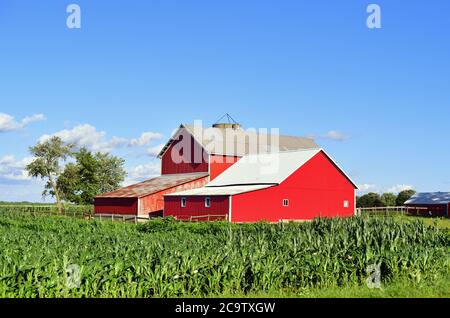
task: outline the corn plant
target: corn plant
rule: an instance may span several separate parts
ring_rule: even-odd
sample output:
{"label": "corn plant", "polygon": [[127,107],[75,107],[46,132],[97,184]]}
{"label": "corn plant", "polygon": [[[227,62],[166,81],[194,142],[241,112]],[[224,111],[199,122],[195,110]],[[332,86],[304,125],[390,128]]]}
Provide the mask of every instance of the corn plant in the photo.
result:
{"label": "corn plant", "polygon": [[[122,223],[91,221],[53,216],[31,217],[25,214],[3,213],[0,218],[0,297],[158,297],[209,296],[223,294],[236,294],[280,290],[298,291],[307,288],[325,288],[331,286],[349,286],[366,284],[368,265],[380,264],[383,284],[388,284],[395,279],[402,278],[417,282],[449,274],[450,237],[448,231],[425,225],[422,221],[403,223],[387,218],[318,219],[310,223],[268,224],[230,224],[225,222],[207,223],[183,223],[170,220],[158,220],[138,225]],[[80,271],[79,287],[74,288],[67,285],[67,267],[76,264]]]}

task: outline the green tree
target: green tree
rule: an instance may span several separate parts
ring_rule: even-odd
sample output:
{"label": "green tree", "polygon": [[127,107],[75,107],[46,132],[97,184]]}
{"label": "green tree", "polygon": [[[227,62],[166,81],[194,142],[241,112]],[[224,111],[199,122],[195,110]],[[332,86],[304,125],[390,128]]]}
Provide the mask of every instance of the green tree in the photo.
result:
{"label": "green tree", "polygon": [[382,207],[382,203],[380,195],[376,193],[371,192],[357,198],[357,207],[360,208],[378,207]]}
{"label": "green tree", "polygon": [[93,204],[95,196],[107,192],[113,191],[119,188],[125,177],[126,173],[123,167],[124,163],[123,159],[114,156],[106,153],[93,153],[82,147],[75,155],[76,162],[68,164],[58,180],[58,186],[62,191],[63,199],[76,204]]}
{"label": "green tree", "polygon": [[391,193],[385,193],[381,195],[381,202],[383,206],[387,207],[391,207],[396,206],[396,201],[397,197],[395,194]]}
{"label": "green tree", "polygon": [[397,206],[403,206],[405,202],[411,198],[412,196],[416,194],[416,191],[414,190],[404,190],[399,193],[396,202]]}
{"label": "green tree", "polygon": [[62,170],[60,163],[65,160],[70,156],[73,145],[64,143],[59,137],[52,137],[44,142],[40,142],[36,145],[30,148],[30,153],[34,156],[34,160],[25,167],[29,175],[35,178],[48,179],[42,194],[44,197],[48,195],[55,197],[59,213],[62,214],[62,208],[60,191],[57,185],[58,180]]}

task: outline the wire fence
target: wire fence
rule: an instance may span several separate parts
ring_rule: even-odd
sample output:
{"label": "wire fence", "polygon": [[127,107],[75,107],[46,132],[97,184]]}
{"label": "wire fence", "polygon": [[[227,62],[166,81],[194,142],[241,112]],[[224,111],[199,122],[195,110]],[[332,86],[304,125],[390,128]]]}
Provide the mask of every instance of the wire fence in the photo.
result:
{"label": "wire fence", "polygon": [[357,216],[390,216],[398,214],[405,215],[409,215],[414,214],[418,211],[426,212],[429,209],[425,207],[416,207],[396,206],[390,207],[377,207],[361,208],[357,208],[356,211]]}
{"label": "wire fence", "polygon": [[36,216],[58,216],[56,215],[64,216],[80,218],[91,218],[93,214],[93,206],[75,205],[63,205],[61,213],[60,213],[56,205],[20,205],[22,204],[15,205],[10,204],[6,205],[0,205],[0,212],[5,213],[15,213],[31,215]]}
{"label": "wire fence", "polygon": [[[108,214],[95,214],[93,206],[69,205],[64,205],[60,214],[56,205],[0,205],[0,213],[17,213],[35,216],[62,216],[87,219],[90,220],[131,222],[135,223],[147,221],[152,218],[146,215]],[[415,207],[394,206],[390,207],[382,207],[356,208],[356,216],[384,216],[386,217],[398,215],[425,215],[429,214],[429,209],[425,207]],[[213,214],[209,215],[180,215],[175,218],[180,221],[193,222],[228,221],[228,215],[218,214]]]}
{"label": "wire fence", "polygon": [[143,222],[150,220],[149,216],[128,215],[118,214],[94,214],[91,219],[102,221],[110,221],[115,222],[115,221],[136,223]]}

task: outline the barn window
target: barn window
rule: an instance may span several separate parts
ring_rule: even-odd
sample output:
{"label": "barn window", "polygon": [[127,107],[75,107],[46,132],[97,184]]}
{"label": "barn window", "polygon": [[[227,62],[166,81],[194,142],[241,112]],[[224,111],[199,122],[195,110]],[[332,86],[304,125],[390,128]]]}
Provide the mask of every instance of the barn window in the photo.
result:
{"label": "barn window", "polygon": [[284,199],[283,201],[283,205],[284,207],[288,207],[289,205],[289,200],[288,199]]}
{"label": "barn window", "polygon": [[206,208],[210,208],[211,206],[211,201],[210,197],[206,197],[205,200],[205,206]]}
{"label": "barn window", "polygon": [[344,202],[344,208],[349,208],[349,202],[350,201],[346,200]]}
{"label": "barn window", "polygon": [[184,208],[186,207],[187,203],[187,199],[185,198],[181,198],[181,207]]}

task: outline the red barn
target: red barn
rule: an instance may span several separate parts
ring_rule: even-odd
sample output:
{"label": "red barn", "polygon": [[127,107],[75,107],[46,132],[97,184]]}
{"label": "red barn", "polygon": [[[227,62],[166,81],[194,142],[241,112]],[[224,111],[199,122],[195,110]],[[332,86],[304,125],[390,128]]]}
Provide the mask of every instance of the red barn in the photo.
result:
{"label": "red barn", "polygon": [[236,124],[217,124],[210,128],[193,125],[181,125],[178,130],[163,148],[158,157],[161,161],[161,176],[105,194],[96,197],[94,203],[95,214],[135,215],[144,216],[161,216],[165,207],[164,195],[190,189],[201,188],[215,179],[246,155],[270,150],[277,151],[308,149],[317,147],[314,141],[309,138],[286,136],[253,131],[245,131]]}
{"label": "red barn", "polygon": [[224,219],[234,222],[254,222],[261,221],[278,222],[282,220],[309,220],[319,217],[349,217],[355,215],[355,195],[356,185],[322,149],[310,149],[306,150],[250,155],[245,156],[205,187],[165,195],[165,203],[164,216],[173,216],[179,219],[197,220],[207,216]]}
{"label": "red barn", "polygon": [[424,216],[436,216],[440,217],[449,216],[450,204],[450,192],[433,192],[431,193],[418,193],[405,202],[405,206],[408,207],[408,213]]}

